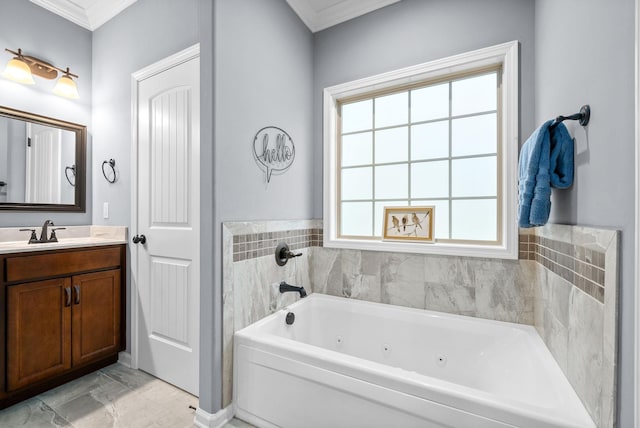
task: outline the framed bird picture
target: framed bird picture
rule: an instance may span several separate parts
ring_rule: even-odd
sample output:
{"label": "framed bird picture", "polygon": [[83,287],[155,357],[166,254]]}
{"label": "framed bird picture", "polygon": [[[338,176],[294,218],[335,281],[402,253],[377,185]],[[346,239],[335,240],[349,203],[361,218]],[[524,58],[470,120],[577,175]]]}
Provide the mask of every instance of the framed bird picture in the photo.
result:
{"label": "framed bird picture", "polygon": [[434,242],[434,220],[435,206],[412,206],[410,207],[384,207],[383,240],[390,240],[413,241],[432,243]]}

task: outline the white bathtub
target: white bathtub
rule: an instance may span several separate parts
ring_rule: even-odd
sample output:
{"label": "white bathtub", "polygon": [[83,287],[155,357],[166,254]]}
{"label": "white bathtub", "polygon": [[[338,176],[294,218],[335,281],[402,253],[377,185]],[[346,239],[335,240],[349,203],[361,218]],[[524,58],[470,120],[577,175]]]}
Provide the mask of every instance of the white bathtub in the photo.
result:
{"label": "white bathtub", "polygon": [[[234,334],[234,406],[237,417],[260,427],[310,428],[359,427],[419,428],[432,427],[595,427],[584,407],[533,327],[366,302],[317,294],[312,295]],[[285,325],[287,312],[295,313],[295,323]]]}

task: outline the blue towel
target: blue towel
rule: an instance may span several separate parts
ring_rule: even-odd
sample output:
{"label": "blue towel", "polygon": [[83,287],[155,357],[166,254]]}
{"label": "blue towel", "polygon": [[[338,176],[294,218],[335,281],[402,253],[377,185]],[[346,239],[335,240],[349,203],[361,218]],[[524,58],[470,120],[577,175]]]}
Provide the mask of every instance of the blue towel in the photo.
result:
{"label": "blue towel", "polygon": [[518,222],[520,227],[526,228],[544,225],[548,222],[551,204],[551,186],[559,188],[568,188],[573,183],[574,159],[574,144],[564,124],[560,123],[551,130],[550,126],[555,121],[549,120],[539,127],[529,138],[522,147],[519,163],[519,205]]}

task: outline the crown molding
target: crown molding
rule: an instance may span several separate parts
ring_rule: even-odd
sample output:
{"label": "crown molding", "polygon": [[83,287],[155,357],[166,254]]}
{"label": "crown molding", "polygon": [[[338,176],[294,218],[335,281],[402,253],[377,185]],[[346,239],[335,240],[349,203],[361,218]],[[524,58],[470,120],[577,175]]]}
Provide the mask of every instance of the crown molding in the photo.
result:
{"label": "crown molding", "polygon": [[334,4],[324,8],[316,9],[312,6],[311,0],[286,0],[290,6],[298,15],[308,28],[314,33],[365,14],[400,1],[402,0],[341,0]]}
{"label": "crown molding", "polygon": [[84,28],[91,30],[88,18],[83,8],[67,0],[30,0],[31,2],[48,10]]}
{"label": "crown molding", "polygon": [[135,3],[138,0],[114,0],[108,1],[102,0],[93,4],[87,11],[88,16],[92,31],[98,28],[110,20],[124,10]]}
{"label": "crown molding", "polygon": [[[330,1],[327,7],[318,6],[317,0],[287,0],[288,3],[312,32],[317,32],[397,2],[402,0],[344,0]],[[91,31],[95,30],[138,0],[103,0],[95,1],[87,7],[83,7],[72,0],[30,0],[31,2],[48,10],[78,25]]]}
{"label": "crown molding", "polygon": [[91,31],[95,30],[131,5],[138,0],[105,0],[97,1],[87,8],[82,7],[70,0],[30,0],[31,2],[48,10],[78,25]]}

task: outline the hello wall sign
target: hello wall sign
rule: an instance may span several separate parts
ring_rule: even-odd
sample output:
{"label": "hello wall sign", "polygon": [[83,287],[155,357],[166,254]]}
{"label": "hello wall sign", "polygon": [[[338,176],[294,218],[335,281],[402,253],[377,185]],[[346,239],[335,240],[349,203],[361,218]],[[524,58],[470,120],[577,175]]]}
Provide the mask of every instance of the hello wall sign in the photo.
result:
{"label": "hello wall sign", "polygon": [[256,134],[253,143],[253,148],[254,158],[259,167],[265,172],[265,180],[268,184],[273,173],[278,174],[282,174],[287,171],[292,164],[295,158],[295,147],[292,139],[287,132],[280,128],[272,126],[261,128]]}

